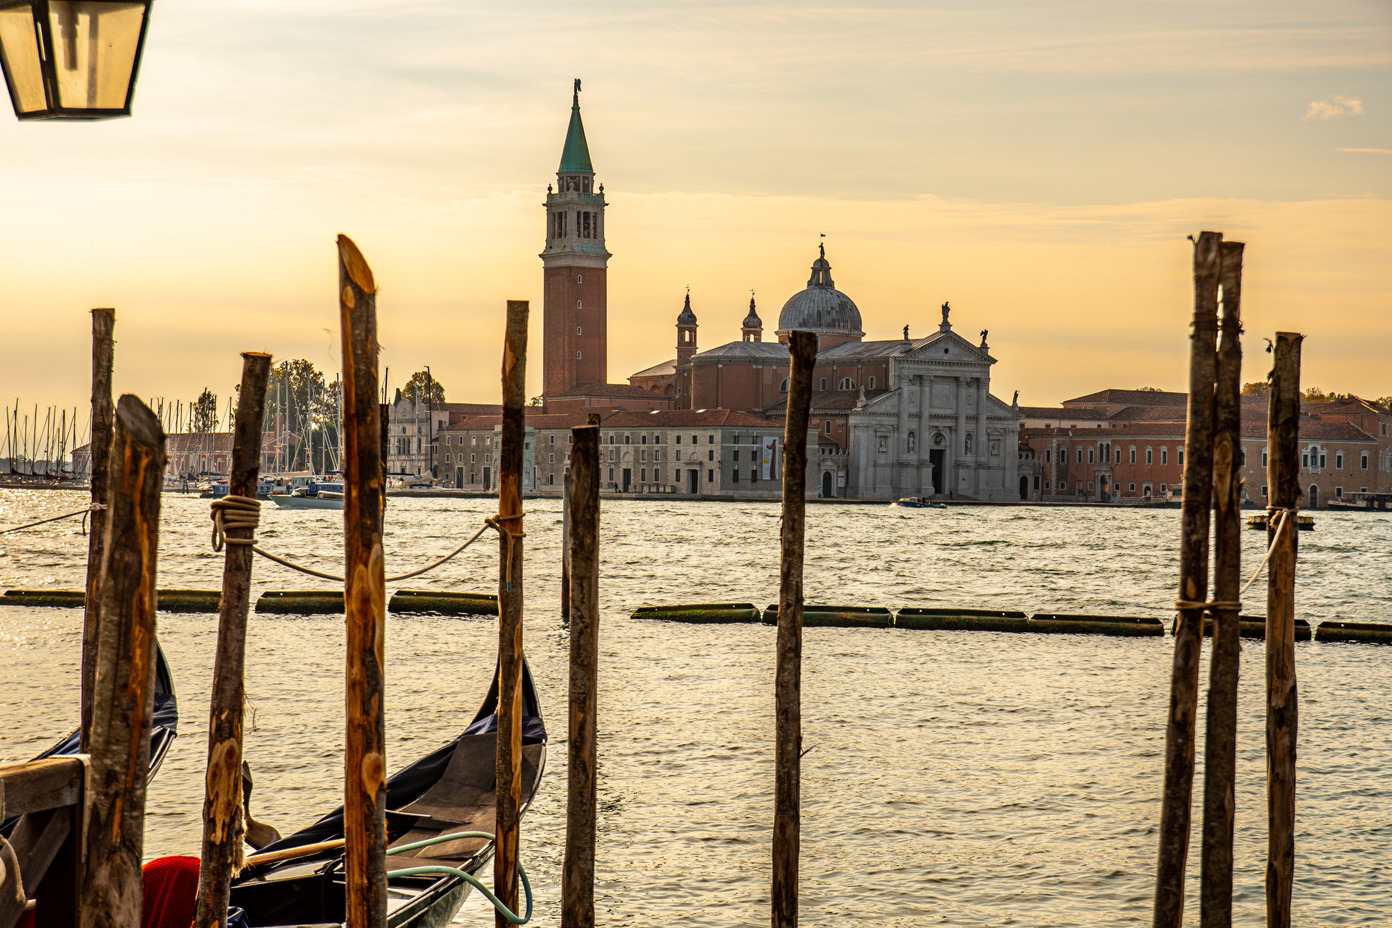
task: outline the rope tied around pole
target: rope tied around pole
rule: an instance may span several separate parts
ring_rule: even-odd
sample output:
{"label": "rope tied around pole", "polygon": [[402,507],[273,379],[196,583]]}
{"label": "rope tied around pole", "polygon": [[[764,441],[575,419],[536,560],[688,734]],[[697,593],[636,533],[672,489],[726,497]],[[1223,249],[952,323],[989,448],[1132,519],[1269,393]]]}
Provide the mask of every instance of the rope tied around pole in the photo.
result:
{"label": "rope tied around pole", "polygon": [[503,527],[500,523],[518,520],[524,518],[525,512],[519,512],[512,515],[504,516],[500,514],[484,520],[486,526],[494,528],[499,534],[507,537],[507,553],[506,588],[509,592],[512,588],[512,557],[515,541],[526,536],[525,531],[514,532]]}
{"label": "rope tied around pole", "polygon": [[[259,524],[260,501],[255,498],[230,494],[212,501],[210,516],[213,522],[212,539],[212,547],[215,552],[221,552],[225,544],[251,545],[255,551],[255,531]],[[246,537],[227,537],[226,530],[240,528],[250,529],[250,534]]]}
{"label": "rope tied around pole", "polygon": [[[1274,514],[1277,520],[1274,526],[1272,540],[1254,573],[1239,591],[1238,596],[1242,596],[1256,581],[1269,562],[1281,533],[1288,524],[1294,525],[1292,518],[1298,511],[1293,508],[1280,508],[1270,507],[1268,511],[1268,519]],[[1174,603],[1175,610],[1205,610],[1212,611],[1225,609],[1239,611],[1242,607],[1242,600],[1212,600],[1205,602],[1180,599]]]}
{"label": "rope tied around pole", "polygon": [[29,523],[0,530],[0,535],[6,534],[81,515],[85,518],[90,512],[103,511],[107,508],[104,504],[94,504],[81,509]]}

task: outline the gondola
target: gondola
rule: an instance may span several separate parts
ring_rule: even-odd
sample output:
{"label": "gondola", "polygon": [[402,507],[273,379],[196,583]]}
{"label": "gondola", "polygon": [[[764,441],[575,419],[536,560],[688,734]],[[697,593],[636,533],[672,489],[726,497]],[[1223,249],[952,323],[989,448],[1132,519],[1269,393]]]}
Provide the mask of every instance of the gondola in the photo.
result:
{"label": "gondola", "polygon": [[[494,856],[492,837],[467,837],[438,841],[458,833],[494,834],[496,733],[498,684],[496,672],[491,688],[472,722],[451,742],[402,769],[387,780],[388,928],[436,928],[451,922],[472,887],[459,873],[476,876]],[[342,807],[314,824],[269,845],[247,859],[248,866],[231,884],[229,923],[258,928],[288,925],[341,925],[345,919],[344,820]],[[530,668],[523,662],[522,786],[520,811],[526,811],[536,793],[546,761],[547,736]]]}
{"label": "gondola", "polygon": [[[162,649],[156,641],[156,659],[149,767],[149,778],[155,775],[177,734],[178,720],[177,700],[170,670]],[[36,756],[35,760],[79,754],[80,730],[75,728],[67,736]],[[0,836],[7,836],[12,830],[18,818],[10,818],[0,824]]]}

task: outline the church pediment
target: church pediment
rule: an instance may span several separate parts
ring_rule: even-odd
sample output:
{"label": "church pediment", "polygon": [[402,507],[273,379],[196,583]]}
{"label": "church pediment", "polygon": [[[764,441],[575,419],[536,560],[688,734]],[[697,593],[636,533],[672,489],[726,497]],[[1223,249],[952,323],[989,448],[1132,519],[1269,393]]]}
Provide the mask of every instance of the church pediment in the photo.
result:
{"label": "church pediment", "polygon": [[966,363],[977,364],[981,363],[994,364],[995,360],[987,349],[971,343],[954,332],[938,332],[924,339],[915,341],[909,350],[900,355],[900,359],[909,360]]}

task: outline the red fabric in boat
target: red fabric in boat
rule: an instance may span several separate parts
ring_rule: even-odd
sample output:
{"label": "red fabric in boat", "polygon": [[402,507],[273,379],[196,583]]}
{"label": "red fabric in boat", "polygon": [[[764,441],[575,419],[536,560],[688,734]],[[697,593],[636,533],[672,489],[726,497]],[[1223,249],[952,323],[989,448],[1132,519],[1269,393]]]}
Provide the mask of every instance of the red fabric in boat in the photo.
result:
{"label": "red fabric in boat", "polygon": [[142,867],[143,895],[141,928],[190,928],[194,918],[200,863],[199,857],[174,856],[153,859]]}

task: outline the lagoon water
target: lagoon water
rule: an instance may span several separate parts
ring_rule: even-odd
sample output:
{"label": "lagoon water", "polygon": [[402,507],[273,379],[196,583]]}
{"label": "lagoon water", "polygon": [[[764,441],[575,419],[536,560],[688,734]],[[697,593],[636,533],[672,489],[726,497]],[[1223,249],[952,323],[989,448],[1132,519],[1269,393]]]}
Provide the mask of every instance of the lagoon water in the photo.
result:
{"label": "lagoon water", "polygon": [[[857,629],[805,630],[802,918],[803,925],[1124,926],[1149,923],[1172,640]],[[602,924],[732,926],[767,923],[772,804],[773,628],[633,622],[632,608],[672,601],[776,601],[778,505],[607,500],[603,503],[598,908]],[[1003,507],[916,511],[880,506],[810,506],[805,583],[809,600],[864,605],[947,605],[1166,616],[1177,582],[1178,511]],[[1295,924],[1305,926],[1392,925],[1392,646],[1298,643],[1300,718]],[[248,758],[256,774],[255,815],[289,833],[336,805],[341,782],[344,651],[341,617],[252,616],[248,657]],[[487,688],[497,642],[492,620],[388,616],[388,767],[395,769],[459,733]],[[559,617],[559,503],[532,499],[527,527],[527,648],[547,712],[552,749],[539,800],[523,822],[523,859],[537,888],[538,925],[559,925],[557,891],[564,837],[567,636]],[[26,759],[75,724],[81,610],[0,608],[0,761]],[[214,615],[160,615],[158,628],[180,692],[181,733],[149,793],[146,855],[197,854]],[[1296,608],[1308,620],[1392,621],[1392,514],[1318,513],[1316,532],[1302,533]],[[1240,691],[1235,924],[1262,922],[1265,849],[1263,644],[1244,640]],[[387,513],[388,574],[426,563],[474,532],[494,501],[391,498]],[[75,519],[0,538],[0,588],[81,589],[86,544]],[[216,589],[222,560],[210,550],[207,501],[166,495],[163,505],[159,585]],[[332,571],[341,557],[341,514],[265,508],[261,545]],[[410,587],[493,591],[498,549],[491,538]],[[0,528],[83,506],[80,493],[0,490]],[[257,559],[253,591],[330,586]],[[1196,812],[1186,923],[1198,924]],[[472,896],[457,922],[491,926],[491,912]],[[1265,534],[1244,531],[1244,571],[1256,566]],[[1264,612],[1264,582],[1248,593],[1246,614]]]}

